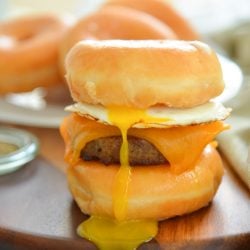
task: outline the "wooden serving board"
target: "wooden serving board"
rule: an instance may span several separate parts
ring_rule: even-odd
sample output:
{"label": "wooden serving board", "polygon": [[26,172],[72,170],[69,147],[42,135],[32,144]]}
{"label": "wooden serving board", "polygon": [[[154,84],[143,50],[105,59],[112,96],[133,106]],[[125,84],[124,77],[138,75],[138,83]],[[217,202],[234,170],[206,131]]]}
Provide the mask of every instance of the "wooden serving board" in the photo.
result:
{"label": "wooden serving board", "polygon": [[[61,162],[58,157],[62,158],[63,144],[57,143],[59,136],[50,130],[43,132],[32,129],[41,138],[41,155],[33,161],[17,172],[0,177],[0,249],[6,250],[11,249],[25,250],[36,249],[48,249],[57,250],[72,249],[76,250],[81,249],[96,249],[94,245],[86,240],[77,236],[76,231],[77,226],[87,217],[81,213],[79,209],[73,200],[68,190],[65,176],[58,166]],[[250,193],[236,176],[225,162],[225,174],[221,185],[218,192],[213,201],[209,206],[191,214],[167,220],[160,223],[159,232],[156,238],[148,243],[142,245],[139,249],[231,249],[250,249]],[[47,138],[53,139],[55,135],[54,145],[47,145]]]}

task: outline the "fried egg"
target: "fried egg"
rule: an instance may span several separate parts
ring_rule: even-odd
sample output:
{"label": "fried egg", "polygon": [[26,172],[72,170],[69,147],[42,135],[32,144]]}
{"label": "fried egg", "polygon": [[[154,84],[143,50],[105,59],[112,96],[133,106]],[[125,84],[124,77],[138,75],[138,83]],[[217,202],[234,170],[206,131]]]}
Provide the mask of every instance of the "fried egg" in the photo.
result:
{"label": "fried egg", "polygon": [[[184,126],[188,125],[205,123],[214,121],[219,120],[223,120],[229,116],[231,109],[229,108],[225,108],[222,104],[217,102],[212,101],[202,105],[191,108],[179,109],[181,108],[171,108],[164,106],[157,106],[151,107],[145,110],[137,109],[133,108],[115,107],[116,108],[121,110],[120,115],[128,116],[130,114],[137,115],[138,117],[131,126],[137,128],[146,128],[153,127],[162,128],[174,126]],[[101,105],[96,105],[84,103],[76,103],[65,108],[66,111],[75,112],[82,116],[92,119],[96,120],[99,122],[110,125],[115,125],[109,117],[109,111],[114,108],[114,107],[105,107]],[[155,119],[148,120],[147,117],[151,117]]]}

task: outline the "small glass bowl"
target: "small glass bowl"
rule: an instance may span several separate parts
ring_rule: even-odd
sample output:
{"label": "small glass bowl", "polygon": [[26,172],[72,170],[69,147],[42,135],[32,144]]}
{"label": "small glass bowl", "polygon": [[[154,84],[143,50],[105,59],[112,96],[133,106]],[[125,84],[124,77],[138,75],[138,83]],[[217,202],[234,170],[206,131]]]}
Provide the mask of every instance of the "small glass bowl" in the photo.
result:
{"label": "small glass bowl", "polygon": [[27,163],[34,159],[38,152],[39,144],[37,138],[29,132],[20,129],[5,127],[0,127],[0,143],[10,144],[16,146],[16,150],[15,148],[14,151],[1,155],[0,156],[0,175],[2,175],[16,171]]}

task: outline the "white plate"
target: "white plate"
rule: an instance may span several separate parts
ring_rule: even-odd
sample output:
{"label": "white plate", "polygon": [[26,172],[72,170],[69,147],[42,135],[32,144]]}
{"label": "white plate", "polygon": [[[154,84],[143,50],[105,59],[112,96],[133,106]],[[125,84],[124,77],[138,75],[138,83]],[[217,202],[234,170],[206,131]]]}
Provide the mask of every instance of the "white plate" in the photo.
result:
{"label": "white plate", "polygon": [[243,82],[243,75],[241,70],[238,65],[229,59],[221,55],[218,55],[218,57],[222,67],[223,75],[225,84],[225,88],[222,94],[216,98],[214,99],[226,104],[226,102],[233,98],[238,92],[240,89]]}
{"label": "white plate", "polygon": [[[54,101],[46,100],[46,93],[42,89],[37,89],[30,93],[20,94],[13,94],[0,98],[0,121],[15,124],[35,126],[39,127],[58,128],[60,124],[63,119],[68,113],[64,111],[64,107],[68,104],[72,103],[69,97],[69,94],[65,88],[61,86],[61,88],[49,91],[50,95],[53,95],[57,97]],[[216,99],[222,102],[226,102],[236,95],[240,88],[242,83],[243,79],[242,73],[240,69],[235,63],[228,59],[223,56],[218,56],[221,63],[226,87],[224,92],[218,97]],[[63,97],[64,100],[61,100],[60,97]]]}
{"label": "white plate", "polygon": [[10,94],[0,98],[0,121],[13,124],[27,125],[39,127],[58,128],[60,124],[63,119],[68,113],[64,111],[64,107],[72,103],[73,102],[69,96],[69,92],[65,85],[62,85],[56,88],[52,88],[48,90],[40,88],[33,90],[32,92],[20,94]]}

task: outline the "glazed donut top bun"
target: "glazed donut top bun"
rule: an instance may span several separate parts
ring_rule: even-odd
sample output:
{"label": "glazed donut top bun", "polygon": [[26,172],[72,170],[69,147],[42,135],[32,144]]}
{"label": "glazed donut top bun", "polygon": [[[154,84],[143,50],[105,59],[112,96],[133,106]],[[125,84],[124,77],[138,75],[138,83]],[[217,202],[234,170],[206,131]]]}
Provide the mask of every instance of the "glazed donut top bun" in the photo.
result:
{"label": "glazed donut top bun", "polygon": [[144,109],[156,105],[164,105],[175,108],[186,108],[200,105],[219,95],[223,91],[224,87],[222,72],[219,62],[216,55],[209,46],[201,42],[195,41],[148,40],[137,41],[107,40],[105,41],[82,41],[75,45],[70,51],[66,59],[66,63],[67,79],[74,101],[95,104],[100,104],[104,106],[124,106]]}

